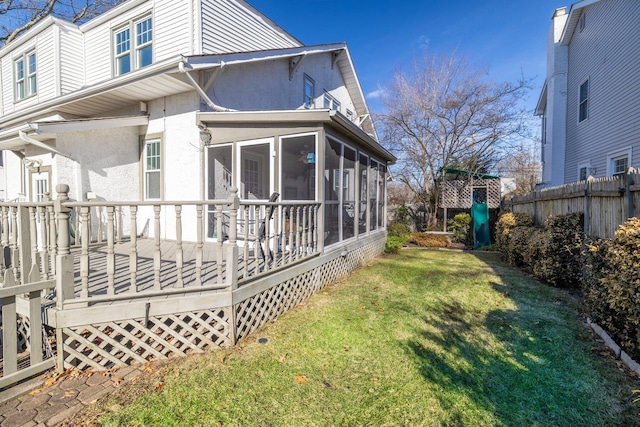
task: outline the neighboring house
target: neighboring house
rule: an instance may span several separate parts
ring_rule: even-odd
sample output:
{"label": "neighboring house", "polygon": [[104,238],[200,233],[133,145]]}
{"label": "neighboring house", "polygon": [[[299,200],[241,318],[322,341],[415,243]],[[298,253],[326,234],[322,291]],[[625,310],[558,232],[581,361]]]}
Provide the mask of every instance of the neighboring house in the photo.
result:
{"label": "neighboring house", "polygon": [[[6,189],[0,212],[0,244],[5,258],[0,267],[5,289],[2,309],[6,320],[18,313],[31,319],[17,326],[39,329],[41,290],[50,290],[44,321],[56,330],[57,368],[101,369],[233,344],[383,251],[386,243],[386,167],[396,159],[379,143],[347,46],[343,43],[306,46],[242,0],[130,0],[79,26],[49,17],[0,50],[0,145]],[[6,354],[0,388],[52,366],[52,358],[42,361],[38,350],[31,352],[31,368],[18,372],[20,351]],[[50,341],[31,329],[32,347],[38,349]],[[16,328],[4,328],[5,343],[15,341]],[[10,298],[21,299],[26,291],[31,302],[15,305]]]}
{"label": "neighboring house", "polygon": [[640,66],[640,35],[635,30],[640,19],[640,3],[636,0],[583,0],[572,5],[568,11],[563,7],[554,12],[548,35],[547,77],[536,108],[536,115],[542,116],[542,140],[543,186],[547,187],[586,179],[588,176],[601,177],[624,173],[631,167],[640,167],[640,132],[636,118],[640,112],[640,87],[637,83]]}

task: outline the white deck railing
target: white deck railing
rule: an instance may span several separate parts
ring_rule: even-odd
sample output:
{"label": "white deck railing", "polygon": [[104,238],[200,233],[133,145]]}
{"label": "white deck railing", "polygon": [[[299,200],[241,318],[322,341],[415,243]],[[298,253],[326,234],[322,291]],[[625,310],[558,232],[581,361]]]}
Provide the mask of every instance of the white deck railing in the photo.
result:
{"label": "white deck railing", "polygon": [[240,202],[234,188],[229,199],[223,200],[158,202],[74,201],[68,200],[68,185],[57,185],[57,199],[40,203],[0,203],[1,220],[0,241],[4,254],[0,272],[11,269],[18,284],[55,279],[56,289],[52,295],[59,309],[134,298],[198,291],[232,290],[255,277],[303,260],[319,252],[318,217],[320,202]]}

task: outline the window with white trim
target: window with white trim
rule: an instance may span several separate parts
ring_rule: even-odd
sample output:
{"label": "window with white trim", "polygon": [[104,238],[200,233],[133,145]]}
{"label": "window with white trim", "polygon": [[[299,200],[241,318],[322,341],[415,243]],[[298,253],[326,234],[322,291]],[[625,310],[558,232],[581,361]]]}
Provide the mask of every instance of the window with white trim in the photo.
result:
{"label": "window with white trim", "polygon": [[626,173],[628,169],[631,162],[631,148],[626,148],[613,153],[610,153],[607,157],[607,171],[609,176],[617,175]]}
{"label": "window with white trim", "polygon": [[309,77],[306,73],[304,76],[304,91],[303,100],[305,108],[314,108],[315,88],[315,84],[314,80]]}
{"label": "window with white trim", "polygon": [[325,90],[324,95],[324,108],[332,109],[333,110],[340,111],[340,107],[341,105],[339,101],[338,101],[332,96],[327,92]]}
{"label": "window with white trim", "polygon": [[30,51],[15,59],[14,64],[15,97],[17,101],[27,98],[36,94],[37,92],[37,68],[36,55],[35,51]]}
{"label": "window with white trim", "polygon": [[589,162],[587,162],[578,165],[578,179],[579,181],[583,181],[587,179],[588,177],[592,172],[591,167]]}
{"label": "window with white trim", "polygon": [[162,170],[161,145],[161,140],[159,139],[154,139],[146,140],[143,147],[144,153],[143,165],[144,185],[144,196],[145,200],[157,200],[161,199],[162,189],[162,178],[161,174]]}
{"label": "window with white trim", "polygon": [[147,17],[129,22],[126,26],[120,28],[114,32],[114,47],[115,69],[115,75],[121,75],[140,68],[150,65],[153,61],[153,33],[152,18],[148,15]]}
{"label": "window with white trim", "polygon": [[589,114],[589,78],[580,85],[579,92],[579,123],[587,119]]}

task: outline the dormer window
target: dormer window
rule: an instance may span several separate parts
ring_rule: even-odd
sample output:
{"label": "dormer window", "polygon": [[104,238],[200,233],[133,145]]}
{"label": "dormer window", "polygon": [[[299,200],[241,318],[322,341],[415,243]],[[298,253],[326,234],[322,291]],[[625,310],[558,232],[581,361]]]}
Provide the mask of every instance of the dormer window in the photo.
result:
{"label": "dormer window", "polygon": [[324,95],[324,108],[332,109],[333,110],[340,111],[340,106],[341,106],[340,102],[330,95],[329,93],[325,92]]}
{"label": "dormer window", "polygon": [[37,64],[35,51],[29,51],[14,61],[15,99],[18,101],[34,95],[37,93]]}
{"label": "dormer window", "polygon": [[121,28],[114,33],[115,53],[115,74],[120,75],[125,74],[133,70],[149,65],[153,62],[153,55],[152,44],[153,38],[152,21],[152,17],[146,17],[136,21],[132,21],[126,26]]}

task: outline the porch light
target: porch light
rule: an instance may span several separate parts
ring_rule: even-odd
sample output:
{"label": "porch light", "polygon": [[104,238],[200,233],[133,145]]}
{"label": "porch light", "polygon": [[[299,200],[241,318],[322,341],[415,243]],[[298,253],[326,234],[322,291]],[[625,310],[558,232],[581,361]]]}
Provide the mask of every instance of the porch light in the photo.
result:
{"label": "porch light", "polygon": [[211,133],[207,127],[203,125],[198,125],[199,129],[200,129],[199,133],[201,142],[202,142],[205,147],[209,147],[211,145],[212,137]]}

